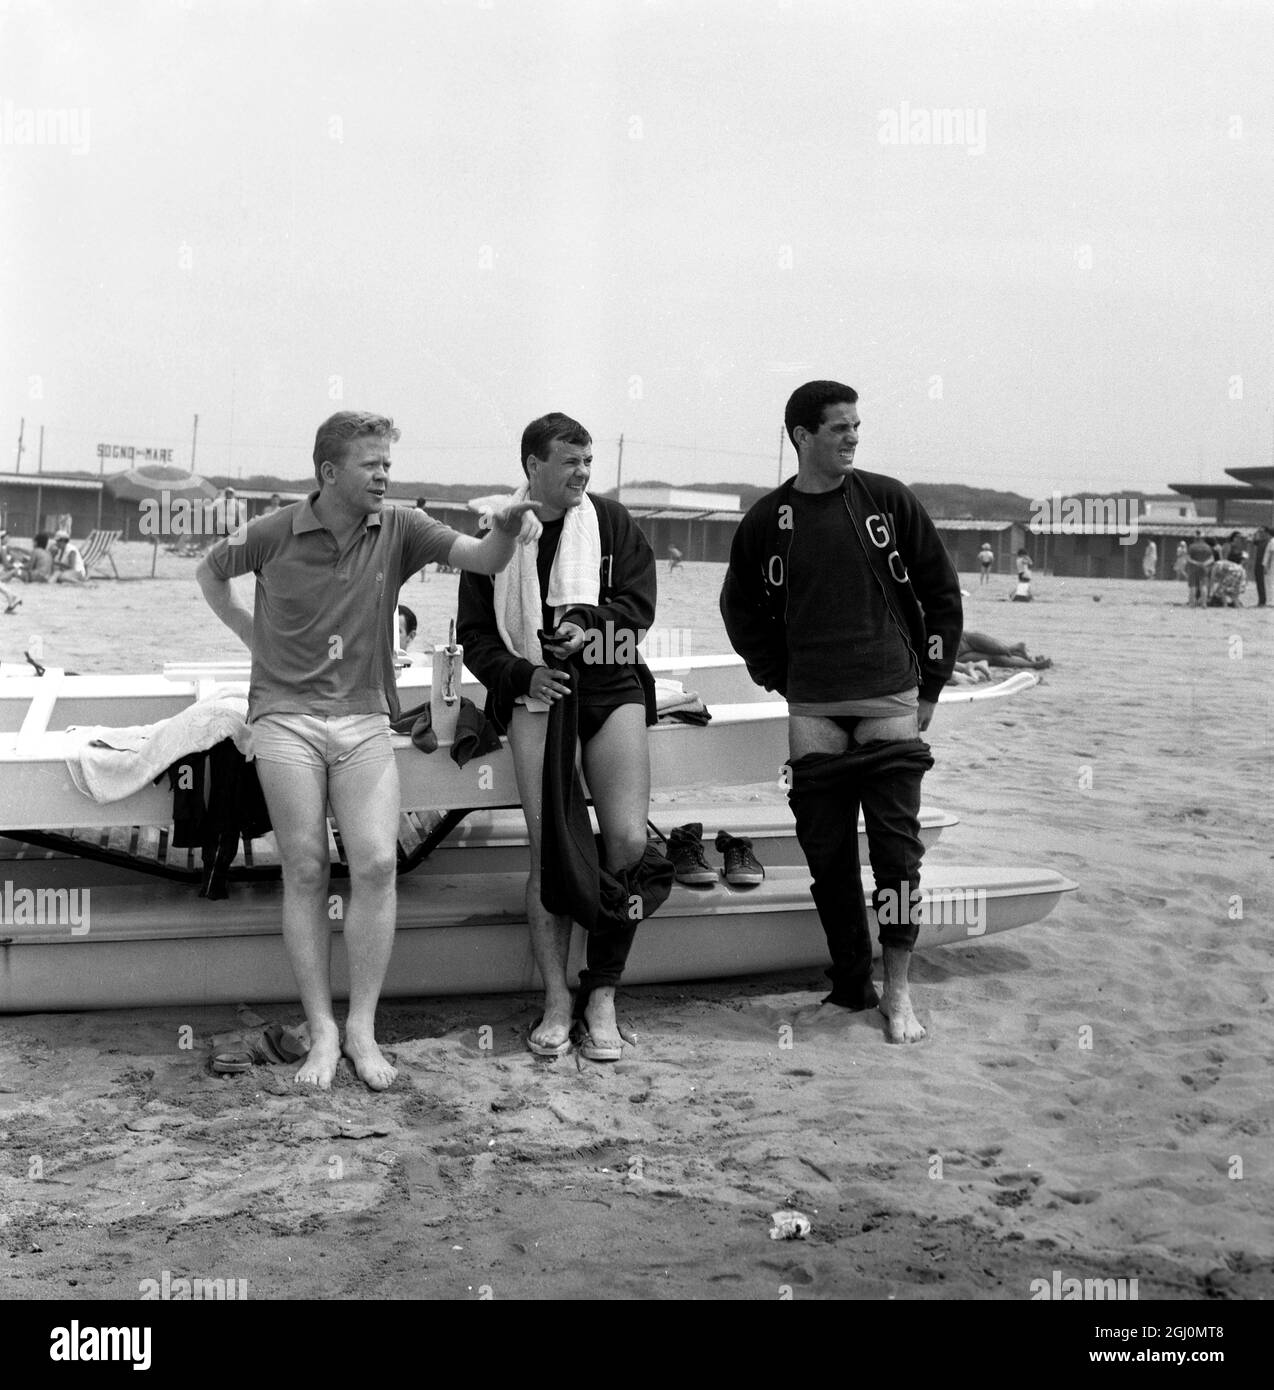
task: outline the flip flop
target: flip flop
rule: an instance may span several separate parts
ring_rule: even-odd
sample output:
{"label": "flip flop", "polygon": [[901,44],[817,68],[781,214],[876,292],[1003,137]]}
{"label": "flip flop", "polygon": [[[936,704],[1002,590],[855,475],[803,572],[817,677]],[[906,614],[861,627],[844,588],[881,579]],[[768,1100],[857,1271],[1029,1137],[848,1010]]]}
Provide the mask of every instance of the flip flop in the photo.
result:
{"label": "flip flop", "polygon": [[576,1021],[573,1037],[581,1056],[588,1060],[598,1062],[616,1062],[622,1059],[624,1041],[635,1042],[635,1034],[620,1027],[621,1040],[619,1044],[602,1044],[595,1041],[592,1036],[587,1024],[581,1019]]}
{"label": "flip flop", "polygon": [[526,1042],[528,1049],[534,1056],[549,1058],[559,1058],[569,1053],[573,1045],[572,1035],[568,1030],[568,1037],[560,1044],[554,1045],[547,1045],[533,1041],[532,1035],[544,1020],[542,1014],[533,1021],[526,1035]]}

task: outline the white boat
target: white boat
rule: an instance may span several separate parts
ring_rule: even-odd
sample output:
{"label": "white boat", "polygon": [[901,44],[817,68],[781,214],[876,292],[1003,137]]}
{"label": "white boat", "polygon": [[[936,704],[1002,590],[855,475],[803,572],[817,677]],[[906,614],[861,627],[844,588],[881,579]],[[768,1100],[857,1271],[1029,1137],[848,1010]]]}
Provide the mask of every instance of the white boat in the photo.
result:
{"label": "white boat", "polygon": [[[78,790],[66,763],[82,740],[64,731],[67,725],[126,727],[167,718],[226,683],[247,679],[246,666],[171,667],[161,676],[6,675],[0,682],[0,833],[30,842],[73,831],[52,843],[11,851],[0,928],[0,1012],[196,1003],[261,1002],[294,997],[295,989],[282,942],[277,882],[233,882],[229,900],[209,903],[184,885],[123,877],[137,867],[154,874],[173,868],[165,837],[171,820],[171,792],[151,786],[119,801],[99,804]],[[702,696],[713,717],[707,726],[663,722],[651,730],[652,791],[672,800],[655,808],[661,828],[700,820],[709,840],[717,825],[752,836],[768,872],[765,883],[749,889],[675,887],[667,905],[643,925],[625,978],[636,983],[760,973],[821,965],[827,952],[786,807],[706,804],[684,799],[685,789],[777,782],[786,756],[786,704],[752,686],[738,658],[716,657],[696,662],[652,661],[656,676],[677,679]],[[445,736],[431,756],[396,738],[405,837],[429,842],[449,829],[417,873],[400,876],[398,930],[386,995],[444,994],[532,989],[536,985],[523,908],[526,849],[508,748],[457,767]],[[942,868],[925,869],[925,902],[935,908],[921,930],[920,947],[972,940],[1041,919],[1074,884],[1052,871]],[[996,708],[1037,682],[1024,671],[997,685],[944,690],[939,717]],[[440,662],[436,681],[427,668],[409,668],[399,681],[403,707],[430,700],[440,732],[455,715]],[[242,873],[273,872],[267,847],[245,852]],[[929,841],[955,821],[940,811],[925,811],[922,834]],[[57,854],[89,855],[94,838],[115,867],[69,861]],[[346,991],[344,951],[333,952],[334,991]],[[465,672],[459,690],[480,705],[485,693]],[[576,932],[571,968],[582,962],[582,933]],[[72,923],[71,891],[88,910]],[[33,909],[14,911],[16,894]]]}
{"label": "white boat", "polygon": [[[277,887],[258,884],[236,885],[231,902],[209,903],[171,884],[91,889],[81,935],[68,926],[6,927],[0,942],[0,1013],[174,1005],[255,1003],[295,999],[295,986],[282,940]],[[800,868],[779,867],[757,888],[674,888],[668,903],[640,926],[624,979],[630,984],[741,976],[823,966],[828,955],[824,935],[809,897],[809,878]],[[406,876],[399,881],[397,929],[384,995],[401,996],[515,992],[538,987],[523,907],[524,873]],[[1074,884],[1051,871],[940,868],[926,871],[924,894],[933,922],[922,925],[917,949],[973,941],[1041,919]],[[345,951],[332,951],[334,996],[348,997]],[[569,971],[583,965],[584,935],[575,929]]]}

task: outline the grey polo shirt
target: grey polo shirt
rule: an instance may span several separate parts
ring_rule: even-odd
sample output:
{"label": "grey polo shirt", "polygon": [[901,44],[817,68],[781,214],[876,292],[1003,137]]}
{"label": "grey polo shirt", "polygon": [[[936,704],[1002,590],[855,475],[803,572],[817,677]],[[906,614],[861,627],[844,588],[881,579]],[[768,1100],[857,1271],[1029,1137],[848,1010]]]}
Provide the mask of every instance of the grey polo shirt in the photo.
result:
{"label": "grey polo shirt", "polygon": [[393,629],[402,582],[431,562],[445,563],[459,534],[416,508],[385,507],[381,514],[368,516],[342,549],[313,512],[317,491],[304,501],[258,519],[212,548],[206,561],[212,573],[225,581],[252,572],[256,575],[249,710],[250,721],[269,713],[303,713],[325,717],[386,712],[395,718],[399,712],[393,663]]}

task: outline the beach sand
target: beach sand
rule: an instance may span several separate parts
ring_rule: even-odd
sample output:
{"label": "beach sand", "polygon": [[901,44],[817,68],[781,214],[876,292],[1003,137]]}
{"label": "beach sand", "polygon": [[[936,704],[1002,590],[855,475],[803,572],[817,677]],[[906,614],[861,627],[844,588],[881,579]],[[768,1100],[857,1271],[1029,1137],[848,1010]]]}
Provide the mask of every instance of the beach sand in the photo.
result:
{"label": "beach sand", "polygon": [[[1256,1298],[1274,1295],[1271,1207],[1271,654],[1271,611],[1187,610],[1183,584],[1037,578],[1033,605],[1008,604],[1009,577],[982,591],[969,575],[966,625],[1053,656],[1055,669],[1002,712],[934,726],[925,800],[961,818],[931,853],[930,862],[1051,866],[1081,883],[1044,922],[993,938],[915,957],[914,998],[930,1036],[916,1047],[888,1046],[878,1015],[819,1011],[820,973],[625,990],[620,1007],[640,1041],[620,1065],[536,1061],[522,1047],[535,995],[385,1002],[380,1029],[401,1070],[393,1090],[373,1096],[344,1069],[330,1095],[297,1095],[283,1067],[223,1080],[208,1075],[204,1038],[236,1024],[232,1009],[171,1009],[0,1018],[0,1299],[134,1297],[147,1278],[244,1280],[248,1298],[1030,1298],[1033,1279],[1137,1278],[1140,1298]],[[236,641],[203,610],[189,562],[162,555],[156,580],[22,591],[25,607],[0,625],[0,657],[11,662],[39,635],[45,662],[83,671],[155,670],[163,660],[242,657]],[[661,580],[659,623],[700,654],[727,650],[715,603],[723,566],[694,563]],[[458,580],[434,575],[403,590],[428,642],[443,639]],[[771,1241],[769,1213],[793,1206],[811,1219],[807,1240]],[[151,550],[138,544],[116,552],[125,575],[147,575]],[[260,1013],[294,1022],[300,1007],[285,1001]],[[782,802],[776,784],[731,794]]]}

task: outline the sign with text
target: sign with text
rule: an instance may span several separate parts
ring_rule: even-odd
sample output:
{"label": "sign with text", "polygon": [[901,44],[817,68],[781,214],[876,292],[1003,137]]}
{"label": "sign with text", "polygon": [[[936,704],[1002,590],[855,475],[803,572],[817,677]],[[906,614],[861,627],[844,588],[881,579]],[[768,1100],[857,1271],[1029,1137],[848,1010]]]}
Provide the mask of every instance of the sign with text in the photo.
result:
{"label": "sign with text", "polygon": [[116,459],[125,460],[130,463],[141,462],[164,463],[174,463],[172,448],[164,448],[98,443],[97,448],[98,459]]}

